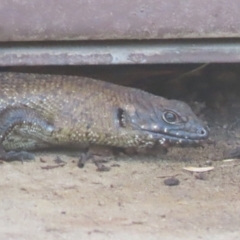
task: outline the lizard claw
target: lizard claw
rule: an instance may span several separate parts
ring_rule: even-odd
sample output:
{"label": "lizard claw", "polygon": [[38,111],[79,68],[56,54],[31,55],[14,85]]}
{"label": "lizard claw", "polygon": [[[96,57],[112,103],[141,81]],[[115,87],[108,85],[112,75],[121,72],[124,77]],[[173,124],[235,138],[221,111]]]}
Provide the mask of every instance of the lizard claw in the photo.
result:
{"label": "lizard claw", "polygon": [[78,162],[78,166],[79,168],[83,168],[88,159],[92,156],[91,155],[89,152],[89,151],[86,153],[82,153],[80,157]]}
{"label": "lizard claw", "polygon": [[79,168],[83,168],[88,159],[90,159],[91,158],[93,163],[94,163],[97,168],[97,171],[110,171],[110,168],[104,165],[103,162],[108,162],[108,160],[106,160],[100,157],[100,158],[99,160],[99,156],[95,156],[89,151],[86,152],[88,153],[82,153],[80,157],[78,162],[78,166]]}

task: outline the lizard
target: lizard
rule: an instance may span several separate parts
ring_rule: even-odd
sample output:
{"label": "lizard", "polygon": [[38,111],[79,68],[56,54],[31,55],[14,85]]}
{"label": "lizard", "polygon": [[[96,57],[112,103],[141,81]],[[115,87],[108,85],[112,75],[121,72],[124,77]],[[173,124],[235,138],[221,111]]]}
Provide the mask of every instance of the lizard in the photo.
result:
{"label": "lizard", "polygon": [[124,148],[150,148],[154,146],[199,145],[208,138],[209,132],[207,128],[186,103],[176,100],[170,100],[138,89],[117,85],[107,82],[85,77],[28,73],[6,72],[0,72],[0,159],[5,160],[24,159],[33,158],[30,151],[61,146],[81,148],[87,148],[94,145]]}

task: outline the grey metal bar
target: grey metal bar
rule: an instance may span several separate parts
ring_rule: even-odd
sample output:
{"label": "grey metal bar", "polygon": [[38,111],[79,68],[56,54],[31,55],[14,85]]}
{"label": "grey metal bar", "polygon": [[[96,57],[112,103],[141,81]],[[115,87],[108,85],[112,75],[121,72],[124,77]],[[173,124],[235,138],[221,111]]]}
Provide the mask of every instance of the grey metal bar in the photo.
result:
{"label": "grey metal bar", "polygon": [[166,63],[198,63],[207,62],[211,63],[236,62],[240,62],[240,41],[233,40],[219,41],[214,41],[122,41],[118,41],[76,42],[70,42],[66,43],[54,42],[42,44],[42,42],[36,43],[16,43],[0,44],[0,66],[28,66],[41,65],[45,66],[50,65],[78,65],[123,64],[143,64]]}

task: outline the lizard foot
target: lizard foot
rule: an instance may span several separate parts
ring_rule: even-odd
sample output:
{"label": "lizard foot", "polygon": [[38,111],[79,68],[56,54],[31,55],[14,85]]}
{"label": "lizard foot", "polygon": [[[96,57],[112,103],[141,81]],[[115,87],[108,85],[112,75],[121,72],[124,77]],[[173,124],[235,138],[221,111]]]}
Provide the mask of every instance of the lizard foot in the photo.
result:
{"label": "lizard foot", "polygon": [[110,171],[110,167],[105,166],[103,163],[106,163],[110,161],[109,159],[108,161],[109,156],[105,156],[108,155],[108,151],[106,154],[105,149],[106,148],[99,148],[102,150],[104,150],[104,155],[102,151],[100,153],[99,150],[100,149],[96,147],[94,149],[93,147],[89,149],[84,153],[82,153],[80,157],[78,162],[78,166],[79,168],[83,168],[86,162],[90,159],[97,167],[97,171]]}
{"label": "lizard foot", "polygon": [[104,161],[101,161],[93,159],[93,161],[96,167],[97,167],[97,171],[106,172],[106,171],[110,171],[111,168],[106,166],[102,163]]}
{"label": "lizard foot", "polygon": [[89,158],[92,158],[92,162],[94,163],[97,168],[97,171],[110,171],[110,167],[105,166],[103,163],[103,162],[107,162],[106,160],[100,159],[102,160],[97,159],[91,154],[88,152],[89,153],[85,153],[81,154],[81,157],[79,158],[78,165],[79,168],[83,168],[85,164]]}
{"label": "lizard foot", "polygon": [[24,151],[16,152],[18,151],[8,151],[10,152],[5,152],[0,154],[0,159],[6,161],[21,161],[21,162],[25,161],[34,160],[35,158],[34,154]]}

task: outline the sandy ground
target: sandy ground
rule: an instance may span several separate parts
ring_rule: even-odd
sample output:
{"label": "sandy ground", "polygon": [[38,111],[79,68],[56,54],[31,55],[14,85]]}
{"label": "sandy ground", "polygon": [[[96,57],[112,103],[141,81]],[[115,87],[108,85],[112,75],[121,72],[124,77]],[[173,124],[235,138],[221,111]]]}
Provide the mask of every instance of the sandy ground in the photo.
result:
{"label": "sandy ground", "polygon": [[[98,172],[95,165],[89,162],[83,169],[77,168],[75,158],[64,156],[60,157],[68,163],[64,166],[52,169],[45,169],[41,167],[58,165],[53,162],[55,155],[41,156],[47,162],[41,162],[38,157],[35,162],[19,163],[3,163],[0,167],[2,176],[0,180],[1,195],[0,208],[0,239],[114,239],[239,239],[240,233],[239,227],[240,223],[240,187],[239,183],[240,177],[240,163],[238,159],[232,162],[213,161],[214,170],[205,174],[204,180],[197,179],[195,175],[181,169],[187,166],[199,166],[199,162],[184,162],[155,159],[149,159],[145,157],[112,161],[106,165],[118,163],[120,167],[112,167],[109,172]],[[167,186],[162,182],[170,176],[176,176],[180,181],[179,186]]]}

